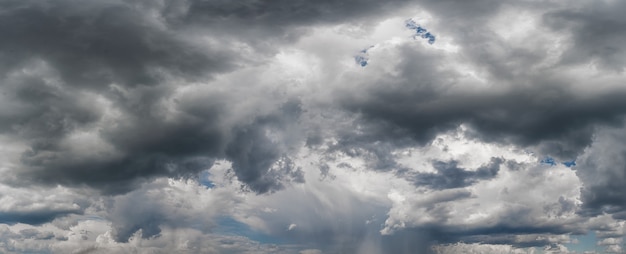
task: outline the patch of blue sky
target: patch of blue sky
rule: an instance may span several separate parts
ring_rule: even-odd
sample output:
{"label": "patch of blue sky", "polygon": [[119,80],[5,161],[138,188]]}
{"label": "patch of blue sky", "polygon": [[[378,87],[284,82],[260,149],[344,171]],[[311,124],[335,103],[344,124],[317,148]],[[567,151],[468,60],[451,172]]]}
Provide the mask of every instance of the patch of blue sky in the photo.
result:
{"label": "patch of blue sky", "polygon": [[432,33],[428,32],[426,28],[422,27],[413,20],[409,19],[405,21],[405,25],[408,29],[415,30],[417,34],[412,37],[416,40],[419,36],[420,37],[424,39],[427,39],[429,44],[434,44],[436,40],[436,36]]}
{"label": "patch of blue sky", "polygon": [[371,46],[360,51],[359,52],[354,58],[356,63],[363,67],[367,66],[369,62],[368,51],[370,49],[374,47],[374,45]]}
{"label": "patch of blue sky", "polygon": [[[547,164],[545,165],[555,166],[558,164],[559,164],[555,159],[549,156],[547,156],[539,162],[542,164]],[[575,160],[570,160],[572,161],[561,161],[560,164],[561,164],[569,168],[570,168],[577,165],[576,164]]]}
{"label": "patch of blue sky", "polygon": [[569,251],[573,251],[576,253],[582,253],[586,251],[595,251],[598,247],[596,244],[598,240],[594,231],[590,231],[585,235],[570,235],[572,242],[564,244],[568,249]]}
{"label": "patch of blue sky", "polygon": [[436,37],[432,34],[429,32],[426,33],[421,36],[421,37],[425,39],[428,39],[428,43],[430,44],[434,44],[434,43],[436,39]]}
{"label": "patch of blue sky", "polygon": [[540,163],[548,165],[555,166],[557,165],[556,160],[555,162],[554,158],[548,156],[546,157],[540,161]]}
{"label": "patch of blue sky", "polygon": [[217,219],[218,226],[215,232],[216,233],[225,235],[242,236],[254,241],[265,244],[280,244],[285,243],[284,240],[258,231],[254,230],[244,223],[238,221],[228,216],[224,216]]}
{"label": "patch of blue sky", "polygon": [[576,166],[576,164],[575,160],[571,160],[573,161],[565,161],[561,163],[567,167],[571,167]]}
{"label": "patch of blue sky", "polygon": [[198,175],[198,182],[202,185],[208,188],[213,188],[215,185],[209,179],[210,174],[208,170],[203,170],[205,171],[201,171]]}
{"label": "patch of blue sky", "polygon": [[416,30],[418,29],[422,29],[421,26],[419,26],[413,19],[409,19],[405,21],[405,26],[410,29]]}
{"label": "patch of blue sky", "polygon": [[367,57],[359,55],[355,56],[355,62],[361,66],[363,67],[367,66],[368,62],[369,59]]}

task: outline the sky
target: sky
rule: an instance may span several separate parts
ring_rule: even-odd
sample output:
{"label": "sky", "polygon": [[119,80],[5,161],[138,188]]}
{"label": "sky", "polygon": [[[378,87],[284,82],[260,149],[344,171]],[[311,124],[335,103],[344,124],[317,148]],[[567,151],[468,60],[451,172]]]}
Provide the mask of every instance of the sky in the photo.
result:
{"label": "sky", "polygon": [[624,253],[626,226],[626,28],[626,1],[484,0],[346,0],[342,1],[266,0],[2,0],[0,8],[0,253],[293,253],[297,254],[472,253]]}

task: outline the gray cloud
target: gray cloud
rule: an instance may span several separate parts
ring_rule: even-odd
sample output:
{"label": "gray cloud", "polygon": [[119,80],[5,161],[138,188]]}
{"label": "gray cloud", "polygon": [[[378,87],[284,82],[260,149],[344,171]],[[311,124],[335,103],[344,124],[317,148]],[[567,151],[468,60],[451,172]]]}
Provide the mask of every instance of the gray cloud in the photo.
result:
{"label": "gray cloud", "polygon": [[[161,236],[163,230],[192,228],[207,233],[217,226],[215,218],[232,209],[233,203],[238,201],[234,194],[223,191],[206,192],[205,188],[192,182],[178,181],[169,181],[161,179],[143,184],[141,187],[123,195],[105,198],[99,210],[103,217],[111,222],[111,237],[118,242],[127,242],[133,237],[147,239],[157,238]],[[140,232],[140,236],[136,235]]]}
{"label": "gray cloud", "polygon": [[[126,116],[125,126],[142,123],[142,131],[147,134],[164,134],[171,138],[173,134],[187,132],[194,127],[182,122],[175,126],[160,124],[147,125],[156,122],[157,118],[143,115],[164,97],[171,93],[174,88],[166,88],[160,83],[169,82],[167,76],[195,79],[232,68],[232,58],[221,52],[209,52],[196,43],[161,26],[144,12],[126,3],[78,3],[71,1],[44,3],[33,1],[9,1],[2,3],[4,11],[0,16],[2,23],[0,31],[8,37],[0,43],[0,60],[6,67],[1,70],[6,73],[2,90],[9,103],[15,110],[1,117],[5,131],[15,130],[31,148],[23,153],[22,161],[27,170],[20,173],[42,181],[72,185],[85,184],[112,192],[128,191],[124,183],[132,183],[136,178],[170,170],[181,172],[207,167],[206,159],[195,159],[194,155],[177,156],[171,152],[176,143],[158,145],[151,151],[131,150],[142,148],[106,137],[111,127],[106,126],[101,130],[102,138],[112,143],[115,154],[104,154],[96,158],[86,158],[82,155],[67,150],[63,143],[70,135],[96,128],[97,137],[98,122],[102,120],[105,108],[97,103],[99,95],[113,101]],[[117,96],[117,89],[111,89],[111,83],[135,90],[140,101],[129,101],[134,98]],[[212,141],[215,135],[208,134],[202,139]],[[25,74],[20,74],[19,68],[31,69]]]}
{"label": "gray cloud", "polygon": [[618,216],[626,210],[624,193],[626,193],[626,188],[623,183],[626,179],[624,174],[626,159],[626,151],[623,144],[625,139],[622,128],[603,128],[598,133],[594,139],[594,143],[585,151],[576,167],[576,173],[585,184],[581,196],[584,203],[582,213],[593,215],[599,215],[605,212],[611,214]]}
{"label": "gray cloud", "polygon": [[10,64],[13,68],[6,68],[2,71],[18,68],[29,61],[41,60],[52,66],[69,86],[73,87],[102,89],[112,82],[130,86],[145,85],[152,85],[161,81],[163,72],[191,78],[229,69],[233,59],[223,52],[208,52],[197,44],[185,39],[183,35],[168,30],[142,10],[124,2],[98,3],[94,2],[82,3],[74,1],[61,1],[53,3],[43,3],[35,1],[5,1],[2,6],[6,10],[0,17],[2,24],[0,31],[8,37],[0,45],[3,50],[2,62]]}
{"label": "gray cloud", "polygon": [[439,62],[436,55],[404,46],[401,52],[405,58],[396,65],[402,79],[389,80],[383,79],[377,80],[368,85],[364,95],[347,94],[342,104],[349,110],[359,113],[364,121],[378,127],[380,131],[372,136],[392,138],[394,134],[412,137],[421,144],[425,144],[432,140],[435,135],[456,128],[461,124],[467,124],[474,132],[475,137],[484,141],[518,145],[523,147],[536,146],[544,153],[566,159],[572,159],[591,143],[594,127],[599,124],[621,124],[621,117],[625,112],[622,98],[625,92],[621,90],[607,91],[591,98],[578,99],[576,94],[564,88],[566,79],[561,78],[549,79],[531,74],[526,82],[536,82],[531,86],[513,84],[504,86],[501,92],[467,92],[460,94],[452,94],[446,91],[446,87],[451,87],[455,76],[460,77],[461,74],[446,70],[442,71],[434,69]]}
{"label": "gray cloud", "polygon": [[5,185],[0,185],[0,223],[12,225],[20,223],[35,225],[40,225],[58,219],[62,219],[67,216],[84,214],[86,209],[91,205],[91,201],[82,193],[74,193],[63,187],[49,188],[41,188],[37,186],[31,186],[28,188],[15,188]]}
{"label": "gray cloud", "polygon": [[564,53],[561,63],[565,65],[583,63],[591,61],[597,63],[599,67],[605,69],[616,72],[623,72],[626,62],[624,62],[626,50],[623,43],[626,42],[626,30],[623,28],[626,23],[626,19],[621,15],[620,10],[626,7],[623,2],[594,2],[585,4],[582,8],[577,10],[569,9],[554,11],[549,13],[544,16],[544,22],[553,29],[567,33],[571,35],[572,46]]}
{"label": "gray cloud", "polygon": [[[0,43],[0,59],[4,81],[2,92],[13,111],[1,115],[0,132],[18,131],[19,139],[31,148],[23,152],[21,160],[24,168],[18,171],[22,183],[27,179],[53,184],[94,187],[109,193],[123,193],[131,190],[144,179],[160,175],[186,177],[209,167],[215,158],[233,159],[236,175],[254,191],[265,192],[280,188],[279,178],[284,174],[300,182],[297,168],[284,167],[272,174],[267,174],[273,163],[286,156],[283,146],[264,136],[269,129],[281,132],[281,126],[297,119],[298,115],[282,117],[292,112],[281,111],[253,116],[254,121],[224,123],[223,119],[236,112],[228,111],[229,104],[251,95],[233,93],[207,96],[211,103],[196,101],[177,101],[173,96],[183,87],[193,82],[210,82],[216,73],[226,73],[249,64],[259,64],[273,49],[255,42],[275,41],[283,43],[287,37],[297,38],[303,30],[294,28],[320,23],[328,23],[362,18],[378,13],[380,8],[400,6],[396,3],[356,1],[352,4],[329,2],[311,4],[307,2],[274,2],[224,3],[213,1],[154,2],[124,1],[105,3],[67,1],[49,3],[30,1],[3,1],[0,30],[8,38]],[[96,155],[85,156],[68,140],[80,132],[88,132],[101,142],[92,149],[102,150]],[[252,47],[254,57],[239,50],[247,46]],[[116,118],[110,119],[107,110],[116,110]],[[171,121],[163,121],[164,114],[173,114]],[[175,106],[162,106],[173,101]],[[22,74],[21,69],[30,70]]]}
{"label": "gray cloud", "polygon": [[[73,188],[75,196],[43,202],[39,196],[25,197],[15,205],[0,209],[0,223],[41,225],[94,211],[112,223],[109,234],[98,234],[103,239],[131,244],[135,235],[152,249],[161,244],[159,236],[201,224],[191,235],[201,250],[226,253],[249,250],[250,241],[225,237],[209,246],[199,244],[215,224],[211,219],[195,221],[204,214],[187,200],[180,203],[158,199],[169,194],[164,178],[189,179],[227,159],[233,167],[227,173],[242,187],[228,190],[239,195],[264,194],[278,195],[293,183],[308,189],[307,167],[320,167],[322,181],[335,181],[335,176],[351,171],[356,180],[364,174],[386,174],[428,189],[423,198],[409,197],[411,211],[418,210],[433,221],[410,221],[390,196],[406,182],[394,183],[394,189],[377,189],[372,185],[348,195],[340,188],[318,193],[289,196],[276,202],[283,211],[264,214],[253,209],[237,212],[237,218],[259,227],[269,234],[310,248],[346,253],[362,252],[369,247],[382,253],[430,252],[430,245],[460,241],[510,245],[515,247],[544,246],[560,247],[562,239],[520,240],[518,236],[585,234],[583,222],[607,213],[616,221],[626,218],[625,199],[623,118],[626,113],[626,90],[622,89],[626,39],[621,2],[583,3],[575,1],[570,5],[497,1],[422,1],[414,3],[430,21],[427,29],[437,32],[437,44],[428,45],[391,39],[372,50],[363,50],[354,60],[365,69],[342,66],[344,45],[324,45],[340,37],[356,44],[353,49],[372,44],[371,39],[391,31],[372,27],[407,7],[408,1],[216,1],[212,0],[162,1],[124,0],[107,2],[64,0],[51,2],[7,0],[0,3],[0,140],[7,143],[1,148],[3,184],[13,188],[43,185],[52,191],[57,184]],[[528,178],[528,184],[558,185],[532,177],[546,174],[527,171],[528,164],[490,156],[475,170],[464,169],[453,155],[431,160],[436,173],[416,173],[399,161],[401,149],[431,146],[436,137],[461,127],[471,141],[533,152],[539,157],[552,156],[557,161],[576,161],[576,174],[582,182],[580,211],[575,192],[548,196],[543,203],[526,202],[528,198],[503,188],[495,200],[471,201],[483,182],[501,180],[502,172]],[[520,205],[492,215],[496,222],[485,226],[447,223],[466,205],[488,205],[489,201]],[[537,16],[523,40],[497,33],[494,18],[516,7]],[[293,52],[303,53],[315,66],[288,59],[283,63],[324,77],[290,77],[287,70],[272,67],[276,58],[288,56]],[[233,205],[223,200],[236,199],[233,194],[205,200],[211,215],[235,213]],[[27,242],[55,240],[44,230],[25,230],[5,237]],[[371,224],[372,214],[387,217],[400,228],[392,235],[378,235],[382,225]],[[328,41],[300,43],[311,35],[329,37]],[[77,250],[98,252],[110,249],[81,245]],[[297,251],[264,245],[257,251]],[[618,230],[595,228],[612,236],[622,236]],[[97,194],[103,194],[104,203],[83,197]],[[352,30],[365,29],[377,36],[368,37]],[[319,112],[332,112],[333,116],[316,118]],[[285,215],[294,220],[286,232]],[[569,173],[556,165],[546,170]],[[307,44],[316,45],[314,52],[305,52]],[[302,149],[318,154],[302,156]],[[413,22],[410,28],[424,34]],[[225,186],[212,185],[210,192]],[[328,209],[329,204],[346,210]],[[287,201],[299,207],[285,207]]]}
{"label": "gray cloud", "polygon": [[[611,49],[620,53],[623,43],[619,43],[622,35],[619,16],[607,9],[617,10],[621,8],[604,3],[595,4],[575,12],[568,10],[550,12],[541,19],[549,28],[564,32],[571,32],[575,43],[564,52],[559,63],[539,71],[529,68],[544,61],[546,49],[538,48],[534,51],[508,44],[486,27],[478,25],[469,28],[467,23],[482,24],[504,6],[511,7],[511,4],[496,4],[489,1],[466,3],[455,1],[444,1],[435,3],[423,3],[426,8],[446,18],[445,30],[450,31],[458,41],[460,48],[472,65],[483,71],[498,88],[498,92],[473,92],[467,91],[457,94],[453,92],[456,86],[463,86],[460,79],[464,74],[448,69],[437,69],[442,63],[444,56],[421,48],[405,47],[401,49],[401,57],[394,69],[400,71],[396,78],[376,77],[376,81],[368,81],[365,94],[349,93],[342,104],[349,110],[361,114],[364,120],[380,127],[377,137],[389,136],[388,132],[412,136],[422,144],[428,143],[436,135],[466,123],[472,128],[476,137],[485,141],[514,144],[525,147],[537,146],[541,152],[565,159],[575,158],[590,143],[596,124],[620,124],[624,106],[621,99],[625,92],[621,89],[607,90],[594,96],[581,98],[576,91],[569,90],[567,84],[596,82],[592,80],[573,80],[558,74],[568,64],[578,64],[595,59],[603,63],[616,60],[619,53],[599,53]],[[453,10],[465,10],[457,15],[452,15]],[[587,36],[586,33],[602,33],[597,36]],[[621,65],[608,63],[613,68]],[[462,9],[457,5],[470,5]],[[599,15],[606,11],[610,15]]]}
{"label": "gray cloud", "polygon": [[[215,1],[196,0],[198,1],[188,1],[189,7],[184,19],[205,24],[212,24],[224,20],[231,21],[230,25],[244,32],[252,33],[259,36],[264,36],[267,32],[274,36],[276,32],[283,32],[287,29],[296,26],[350,21],[352,19],[381,16],[396,8],[401,7],[406,1],[398,1],[380,2],[368,0],[353,0],[345,2],[325,1],[312,2],[300,0],[296,1],[248,1],[233,3],[227,3]],[[274,33],[267,30],[274,28]]]}
{"label": "gray cloud", "polygon": [[54,234],[53,233],[48,231],[42,232],[36,229],[30,228],[26,229],[24,229],[19,232],[22,236],[26,238],[30,238],[40,240],[46,240],[54,238]]}
{"label": "gray cloud", "polygon": [[[300,103],[296,101],[291,101],[284,104],[276,114],[266,117],[257,119],[256,123],[249,127],[244,127],[236,131],[236,137],[234,141],[228,145],[225,152],[227,157],[232,161],[235,172],[239,180],[245,183],[255,192],[264,193],[270,191],[277,190],[282,188],[281,178],[289,178],[299,182],[303,182],[302,173],[285,154],[286,151],[279,151],[280,147],[263,133],[269,130],[281,132],[286,125],[295,123],[298,119],[302,111]],[[272,171],[272,167],[275,162],[279,162],[276,169]]]}
{"label": "gray cloud", "polygon": [[433,162],[433,166],[437,172],[435,173],[418,173],[415,177],[414,183],[418,186],[427,186],[433,189],[442,189],[457,188],[469,186],[478,181],[483,180],[488,180],[496,176],[504,160],[500,158],[492,158],[489,164],[480,167],[473,171],[466,170],[457,166],[458,162],[454,161],[447,162],[439,161]]}
{"label": "gray cloud", "polygon": [[65,216],[69,214],[82,213],[79,209],[69,209],[67,210],[41,211],[37,211],[17,212],[19,211],[11,212],[0,212],[0,223],[11,224],[19,223],[23,223],[33,225],[37,225],[49,222],[59,217]]}

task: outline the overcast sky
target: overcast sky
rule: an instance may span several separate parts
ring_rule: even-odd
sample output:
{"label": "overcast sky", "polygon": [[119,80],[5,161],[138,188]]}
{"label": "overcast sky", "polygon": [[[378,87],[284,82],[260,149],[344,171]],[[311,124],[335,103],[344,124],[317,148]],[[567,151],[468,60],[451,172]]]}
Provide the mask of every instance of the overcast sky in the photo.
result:
{"label": "overcast sky", "polygon": [[346,0],[342,1],[320,0],[0,0],[0,253],[364,253],[623,253],[626,217],[626,1],[484,0]]}

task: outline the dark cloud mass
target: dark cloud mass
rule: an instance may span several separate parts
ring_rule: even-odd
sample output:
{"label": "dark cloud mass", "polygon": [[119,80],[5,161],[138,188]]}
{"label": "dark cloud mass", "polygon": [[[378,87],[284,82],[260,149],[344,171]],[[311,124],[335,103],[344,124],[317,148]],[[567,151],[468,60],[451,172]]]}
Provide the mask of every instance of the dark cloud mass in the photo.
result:
{"label": "dark cloud mass", "polygon": [[[1,117],[4,132],[15,131],[32,147],[22,154],[22,162],[27,168],[23,175],[46,182],[68,184],[84,184],[113,193],[128,191],[137,179],[159,175],[173,176],[191,174],[210,167],[212,158],[231,157],[236,161],[235,166],[242,181],[251,184],[263,176],[255,170],[266,171],[277,158],[279,151],[270,152],[273,143],[263,141],[261,126],[244,123],[228,127],[219,123],[230,100],[223,98],[204,98],[212,101],[211,105],[199,105],[195,102],[179,103],[180,111],[171,121],[164,121],[161,103],[170,99],[179,82],[206,80],[213,74],[231,70],[239,57],[235,51],[226,47],[204,45],[190,35],[181,31],[168,29],[168,24],[150,15],[150,11],[159,11],[160,6],[147,6],[135,2],[85,3],[78,4],[73,1],[46,2],[30,1],[5,1],[2,9],[0,31],[7,36],[0,43],[4,77],[3,94],[9,106],[16,109]],[[112,147],[112,151],[87,158],[69,150],[61,143],[72,134],[93,129],[99,138]],[[103,119],[106,109],[96,103],[99,95],[111,101],[113,108],[123,115],[109,122]],[[248,153],[256,153],[263,158],[250,158],[235,154],[244,151],[232,151],[248,142],[259,144],[248,148]],[[232,141],[227,138],[230,134],[228,128],[246,129],[250,131],[234,131]],[[198,3],[191,3],[190,15],[200,15],[195,8]],[[269,187],[253,187],[264,193]],[[272,185],[273,178],[267,178],[265,185]],[[25,73],[19,73],[24,68],[33,70]],[[266,163],[256,164],[258,159],[262,159]],[[251,165],[245,160],[253,160]]]}
{"label": "dark cloud mass", "polygon": [[[462,124],[467,124],[474,132],[474,137],[490,142],[512,143],[523,146],[541,146],[542,152],[566,159],[574,158],[591,142],[594,126],[600,124],[620,124],[626,108],[622,99],[624,91],[620,89],[616,91],[607,91],[591,98],[584,98],[564,88],[570,80],[548,79],[544,77],[529,76],[521,83],[502,81],[503,91],[467,91],[461,94],[447,94],[446,90],[454,86],[454,78],[462,75],[448,70],[440,71],[435,69],[438,62],[436,55],[426,54],[411,48],[404,48],[403,53],[407,58],[396,66],[402,79],[387,80],[383,79],[372,82],[365,96],[359,93],[357,98],[352,92],[344,103],[346,108],[360,114],[364,120],[375,125],[385,124],[379,136],[384,137],[390,127],[415,138],[420,143],[428,143],[438,134],[455,128]],[[538,82],[529,87],[525,83],[530,81]]]}
{"label": "dark cloud mass", "polygon": [[38,211],[16,212],[0,212],[0,223],[12,224],[19,223],[23,223],[27,224],[36,225],[42,224],[54,220],[55,218],[64,216],[68,214],[79,213],[81,212],[77,209],[69,209],[71,210],[49,211]]}
{"label": "dark cloud mass", "polygon": [[570,253],[573,236],[592,234],[609,253],[621,251],[626,217],[626,138],[623,125],[625,113],[626,3],[619,1],[502,1],[422,0],[418,1],[190,0],[39,1],[35,0],[5,0],[0,2],[0,201],[0,252],[15,253],[151,253],[160,248],[173,253],[437,253],[470,248],[474,254],[491,245],[493,253],[537,253],[531,247],[544,248],[544,253]]}
{"label": "dark cloud mass", "polygon": [[89,2],[80,4],[74,1],[43,2],[35,1],[4,1],[1,30],[7,36],[0,45],[3,49],[3,62],[8,62],[7,70],[18,68],[31,61],[43,61],[53,67],[67,85],[74,88],[106,89],[108,84],[117,83],[127,86],[153,85],[161,80],[163,75],[169,73],[179,76],[191,78],[229,69],[232,62],[228,53],[221,50],[211,51],[189,40],[183,35],[168,30],[140,9],[127,3],[114,2],[108,3]]}
{"label": "dark cloud mass", "polygon": [[603,68],[618,72],[623,72],[626,62],[624,62],[625,54],[623,43],[626,39],[626,34],[624,28],[626,20],[619,12],[626,7],[623,2],[617,2],[613,3],[596,3],[585,5],[583,10],[562,10],[549,13],[545,16],[545,23],[554,29],[561,31],[565,30],[570,32],[573,38],[573,46],[567,50],[562,60],[563,64],[574,64],[584,62],[591,60],[595,61]]}
{"label": "dark cloud mass", "polygon": [[487,180],[496,176],[504,160],[500,158],[492,158],[489,164],[480,167],[474,171],[469,171],[457,166],[458,162],[454,161],[447,162],[439,161],[433,162],[433,166],[437,172],[435,173],[421,173],[416,176],[415,184],[418,186],[427,186],[434,189],[444,189],[466,187],[480,180]]}
{"label": "dark cloud mass", "polygon": [[592,146],[588,148],[582,156],[580,166],[577,165],[577,174],[583,179],[586,184],[582,192],[582,198],[584,202],[583,213],[590,213],[595,215],[605,212],[618,216],[626,210],[626,200],[623,194],[626,190],[623,183],[626,176],[626,151],[623,145],[624,137],[623,130],[619,129],[612,128],[605,129],[598,133]]}

